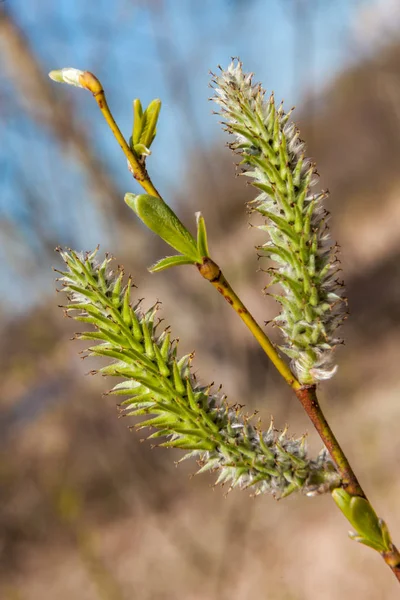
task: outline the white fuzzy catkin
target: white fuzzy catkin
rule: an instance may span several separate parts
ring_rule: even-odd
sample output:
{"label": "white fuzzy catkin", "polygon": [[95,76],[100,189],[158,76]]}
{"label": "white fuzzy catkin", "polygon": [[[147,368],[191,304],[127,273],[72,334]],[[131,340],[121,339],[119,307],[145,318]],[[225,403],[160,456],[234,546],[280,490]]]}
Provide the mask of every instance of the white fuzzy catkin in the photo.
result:
{"label": "white fuzzy catkin", "polygon": [[260,192],[250,207],[265,217],[267,221],[260,228],[268,234],[269,240],[260,248],[262,255],[272,259],[278,266],[268,268],[272,283],[279,283],[283,293],[272,295],[281,305],[281,313],[273,320],[285,336],[281,350],[290,357],[292,370],[302,384],[312,384],[331,377],[336,369],[332,364],[332,353],[339,341],[336,331],[346,315],[342,284],[338,279],[337,247],[331,242],[327,225],[328,214],[322,203],[328,192],[311,193],[311,188],[318,180],[315,164],[304,156],[305,146],[296,127],[284,111],[282,105],[276,106],[273,94],[266,101],[265,93],[260,84],[252,84],[252,74],[244,74],[241,61],[233,60],[229,67],[213,77],[214,99],[219,106],[227,131],[235,136],[235,141],[229,146],[242,157],[243,173],[252,179],[252,183]]}

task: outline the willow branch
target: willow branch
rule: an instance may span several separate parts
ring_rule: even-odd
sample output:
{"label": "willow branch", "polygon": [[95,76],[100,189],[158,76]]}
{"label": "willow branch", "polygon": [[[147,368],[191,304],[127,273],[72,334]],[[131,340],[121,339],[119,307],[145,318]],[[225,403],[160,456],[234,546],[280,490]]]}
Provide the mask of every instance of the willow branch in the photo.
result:
{"label": "willow branch", "polygon": [[[266,226],[271,238],[279,241],[266,246],[271,256],[285,266],[274,275],[274,282],[280,283],[298,301],[298,306],[290,305],[290,311],[309,311],[309,323],[303,319],[302,331],[297,329],[296,319],[282,319],[281,328],[288,339],[294,341],[294,346],[286,345],[285,353],[294,359],[295,376],[262,329],[229,284],[218,265],[208,256],[195,263],[202,277],[209,281],[231,306],[245,324],[288,385],[292,388],[318,433],[336,466],[341,479],[341,505],[335,500],[342,511],[359,533],[358,540],[377,550],[400,582],[400,554],[391,541],[386,525],[378,519],[324,415],[316,396],[316,382],[331,376],[335,370],[329,370],[330,352],[338,342],[332,332],[343,319],[341,305],[346,301],[340,293],[340,284],[334,280],[336,257],[334,248],[326,252],[323,245],[325,234],[324,218],[311,222],[311,210],[324,199],[324,194],[306,195],[315,178],[315,165],[304,166],[303,148],[296,129],[287,126],[288,117],[280,107],[276,112],[273,96],[265,105],[261,87],[251,86],[251,77],[243,75],[239,62],[213,81],[220,87],[217,101],[222,107],[223,114],[232,120],[227,130],[239,135],[241,143],[236,149],[250,147],[244,159],[262,194],[257,200],[256,209],[271,221],[272,226]],[[92,73],[67,70],[50,74],[54,79],[82,87],[91,91],[105,119],[126,157],[133,176],[148,194],[164,202],[148,175],[144,162],[130,148],[115,121],[108,106],[101,83]],[[292,235],[297,235],[302,259],[292,250]],[[299,280],[284,270],[288,259]],[[260,168],[265,170],[269,183],[260,180]],[[297,188],[298,213],[294,212],[295,184]],[[245,116],[243,124],[236,122],[242,109]],[[285,299],[281,296],[278,300],[286,311]],[[319,262],[320,272],[315,273],[315,261]],[[277,148],[279,153],[271,159],[271,155]],[[274,212],[280,202],[280,214]],[[311,236],[306,244],[305,235]],[[277,239],[275,227],[280,234]],[[287,202],[286,194],[292,198]],[[280,169],[275,166],[281,161]],[[365,531],[367,538],[361,537]]]}

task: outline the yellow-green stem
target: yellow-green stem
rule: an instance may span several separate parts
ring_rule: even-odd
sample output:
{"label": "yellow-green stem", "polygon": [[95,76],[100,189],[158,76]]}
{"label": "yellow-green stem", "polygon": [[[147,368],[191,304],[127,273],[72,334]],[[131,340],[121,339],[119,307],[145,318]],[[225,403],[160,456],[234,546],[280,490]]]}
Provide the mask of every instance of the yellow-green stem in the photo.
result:
{"label": "yellow-green stem", "polygon": [[279,355],[276,349],[259,325],[234,291],[226,279],[218,265],[210,258],[205,258],[202,264],[197,265],[199,271],[202,276],[211,283],[232,307],[246,325],[259,344],[278,371],[285,380],[295,391],[301,389],[301,384],[295,377],[287,364]]}
{"label": "yellow-green stem", "polygon": [[154,186],[150,178],[144,165],[132,151],[125,139],[113,117],[108,105],[103,88],[100,81],[91,73],[87,71],[80,78],[82,85],[92,93],[105,119],[113,134],[125,155],[129,163],[131,171],[134,177],[148,194],[156,197],[161,198],[160,194]]}

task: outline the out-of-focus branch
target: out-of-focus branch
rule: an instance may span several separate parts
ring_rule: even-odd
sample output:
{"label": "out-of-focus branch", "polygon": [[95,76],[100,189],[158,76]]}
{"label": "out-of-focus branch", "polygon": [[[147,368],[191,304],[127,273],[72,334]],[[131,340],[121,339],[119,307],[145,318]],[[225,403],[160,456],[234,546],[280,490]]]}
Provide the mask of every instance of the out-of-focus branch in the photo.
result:
{"label": "out-of-focus branch", "polygon": [[126,215],[124,205],[121,201],[121,194],[106,167],[95,153],[92,147],[69,104],[60,98],[48,82],[46,69],[41,66],[29,42],[9,11],[2,5],[0,11],[0,49],[1,61],[0,65],[13,85],[20,98],[22,106],[33,120],[47,128],[52,133],[63,148],[73,153],[74,157],[85,170],[91,186],[103,210],[117,218],[122,222]]}

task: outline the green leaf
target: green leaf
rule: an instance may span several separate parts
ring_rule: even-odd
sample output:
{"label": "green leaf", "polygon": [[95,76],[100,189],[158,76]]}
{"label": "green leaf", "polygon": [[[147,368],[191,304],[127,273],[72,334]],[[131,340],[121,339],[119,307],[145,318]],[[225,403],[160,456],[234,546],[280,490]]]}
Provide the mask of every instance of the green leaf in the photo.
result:
{"label": "green leaf", "polygon": [[338,507],[353,526],[354,526],[352,520],[350,503],[352,498],[352,496],[342,488],[337,488],[332,491],[332,496],[334,500]]}
{"label": "green leaf", "polygon": [[132,148],[134,152],[137,156],[147,156],[151,155],[151,151],[145,145],[141,143],[137,143],[139,144],[133,144],[133,148]]}
{"label": "green leaf", "polygon": [[365,498],[357,497],[353,497],[351,501],[352,516],[355,528],[362,536],[362,537],[379,546],[384,550],[385,549],[383,539],[382,533],[378,517],[369,503]]}
{"label": "green leaf", "polygon": [[135,99],[133,102],[133,121],[132,138],[132,142],[131,146],[133,150],[135,145],[139,143],[142,131],[143,125],[143,110],[142,105],[140,99]]}
{"label": "green leaf", "polygon": [[384,544],[387,550],[390,550],[393,544],[391,538],[390,533],[386,524],[381,518],[379,521],[383,538]]}
{"label": "green leaf", "polygon": [[129,193],[125,195],[125,201],[128,205],[138,216],[146,226],[160,237],[173,248],[195,262],[201,262],[201,257],[198,252],[196,243],[193,237],[166,203],[161,199],[146,194],[138,195]]}
{"label": "green leaf", "polygon": [[148,106],[143,115],[143,122],[142,129],[139,142],[149,149],[156,135],[156,127],[161,107],[161,100],[155,98]]}
{"label": "green leaf", "polygon": [[352,537],[361,543],[368,545],[379,551],[383,551],[387,550],[378,517],[369,503],[366,499],[358,496],[352,496],[341,488],[333,489],[332,496],[334,500],[347,519],[355,529],[358,535],[352,535]]}
{"label": "green leaf", "polygon": [[153,273],[168,269],[175,266],[189,264],[195,264],[194,260],[186,256],[182,255],[177,255],[173,256],[166,257],[158,261],[147,270],[152,273]]}
{"label": "green leaf", "polygon": [[354,532],[349,532],[349,536],[352,540],[364,545],[365,545],[379,552],[382,552],[382,545],[380,544],[375,543],[375,542],[353,533]]}
{"label": "green leaf", "polygon": [[196,212],[197,228],[197,247],[200,254],[203,258],[209,257],[208,245],[206,227],[204,218],[200,212]]}

